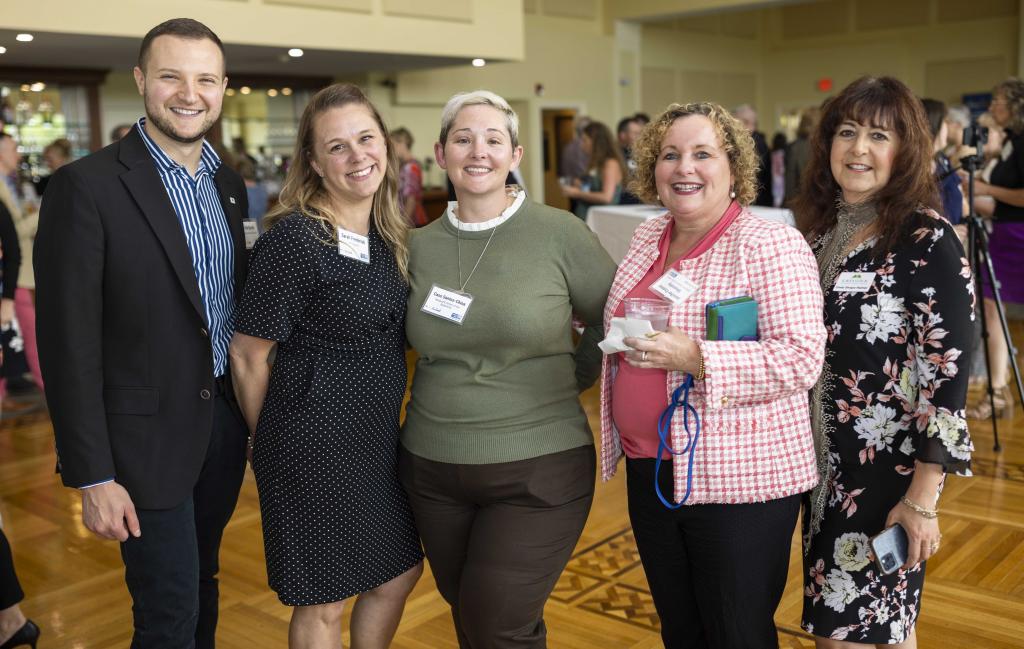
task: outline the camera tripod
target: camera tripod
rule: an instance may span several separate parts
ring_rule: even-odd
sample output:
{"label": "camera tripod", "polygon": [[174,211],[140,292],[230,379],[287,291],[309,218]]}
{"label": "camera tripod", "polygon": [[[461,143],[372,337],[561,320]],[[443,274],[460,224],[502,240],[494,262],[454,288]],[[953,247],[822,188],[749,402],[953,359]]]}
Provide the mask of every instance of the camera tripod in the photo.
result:
{"label": "camera tripod", "polygon": [[1007,345],[1012,372],[1015,380],[1018,395],[1024,404],[1024,386],[1016,359],[1016,350],[1011,337],[1003,303],[999,291],[999,284],[989,255],[988,234],[982,221],[974,207],[974,178],[981,161],[980,152],[987,139],[987,129],[983,129],[973,123],[964,129],[965,145],[975,147],[977,154],[961,159],[962,167],[968,174],[968,205],[969,211],[965,219],[968,231],[968,259],[972,269],[977,288],[976,295],[983,300],[980,305],[981,326],[987,379],[987,392],[990,408],[994,442],[993,450],[997,452],[1001,450],[995,404],[995,393],[992,383],[992,373],[991,360],[988,345],[988,339],[991,334],[984,304],[984,295],[981,289],[984,285],[983,271],[991,287],[1001,331]]}

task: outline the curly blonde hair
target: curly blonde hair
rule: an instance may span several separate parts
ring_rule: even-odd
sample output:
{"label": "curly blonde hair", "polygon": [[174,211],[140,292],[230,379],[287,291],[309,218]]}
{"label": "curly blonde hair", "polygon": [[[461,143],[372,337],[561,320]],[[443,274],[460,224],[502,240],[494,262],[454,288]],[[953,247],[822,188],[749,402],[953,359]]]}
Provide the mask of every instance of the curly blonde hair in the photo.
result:
{"label": "curly blonde hair", "polygon": [[722,149],[726,152],[734,182],[735,199],[743,206],[751,205],[757,194],[757,174],[759,163],[752,137],[739,120],[734,117],[721,105],[709,102],[672,104],[645,128],[633,148],[633,157],[637,167],[630,185],[630,190],[644,202],[659,203],[655,177],[655,167],[660,154],[664,135],[677,119],[693,115],[702,115],[710,120],[721,143]]}
{"label": "curly blonde hair", "polygon": [[992,95],[1003,94],[1004,96],[1011,116],[1010,122],[1007,126],[1013,131],[1015,135],[1024,132],[1024,81],[1011,77],[996,85],[993,89]]}

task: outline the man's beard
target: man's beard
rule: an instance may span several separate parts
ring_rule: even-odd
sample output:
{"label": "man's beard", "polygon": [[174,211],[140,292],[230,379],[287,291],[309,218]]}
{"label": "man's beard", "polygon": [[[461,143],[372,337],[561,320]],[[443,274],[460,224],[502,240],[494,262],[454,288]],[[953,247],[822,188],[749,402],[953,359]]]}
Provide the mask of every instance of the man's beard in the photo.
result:
{"label": "man's beard", "polygon": [[147,120],[158,130],[170,139],[183,144],[191,144],[202,140],[212,127],[217,118],[209,119],[203,123],[199,133],[197,135],[189,137],[180,134],[170,122],[155,114],[156,111],[151,110],[147,102],[146,108]]}

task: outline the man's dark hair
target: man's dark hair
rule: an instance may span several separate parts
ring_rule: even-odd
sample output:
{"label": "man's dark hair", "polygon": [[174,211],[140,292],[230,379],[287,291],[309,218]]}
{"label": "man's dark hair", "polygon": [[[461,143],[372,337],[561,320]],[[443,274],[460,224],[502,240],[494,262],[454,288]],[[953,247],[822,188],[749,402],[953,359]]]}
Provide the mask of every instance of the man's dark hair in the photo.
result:
{"label": "man's dark hair", "polygon": [[637,121],[634,117],[625,117],[618,122],[617,129],[617,134],[620,135],[627,131],[630,124]]}
{"label": "man's dark hair", "polygon": [[185,39],[198,40],[208,39],[215,43],[219,49],[226,65],[226,57],[223,44],[217,35],[209,28],[201,22],[188,18],[174,18],[166,21],[152,28],[144,37],[139,50],[138,67],[144,72],[153,40],[160,36],[167,35],[174,36]]}

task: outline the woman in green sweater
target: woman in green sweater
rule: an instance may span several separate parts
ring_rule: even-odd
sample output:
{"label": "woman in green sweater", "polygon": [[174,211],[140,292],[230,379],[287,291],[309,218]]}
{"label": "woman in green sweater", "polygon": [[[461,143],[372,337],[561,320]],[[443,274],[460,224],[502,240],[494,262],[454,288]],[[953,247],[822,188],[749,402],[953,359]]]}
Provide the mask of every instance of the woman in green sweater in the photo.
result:
{"label": "woman in green sweater", "polygon": [[573,345],[573,314],[588,326],[600,327],[602,311],[616,267],[587,226],[571,214],[529,201],[519,187],[504,185],[509,171],[517,167],[524,152],[518,142],[518,119],[505,100],[491,92],[477,91],[453,96],[444,109],[435,157],[450,178],[458,198],[440,219],[410,234],[408,338],[419,354],[407,415],[401,435],[400,472],[439,591],[450,605],[461,649],[545,648],[543,607],[580,536],[592,502],[595,473],[593,438],[577,394],[594,382],[600,365],[599,329],[588,329],[577,345]]}

